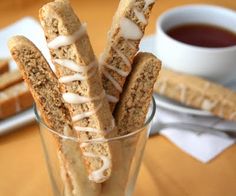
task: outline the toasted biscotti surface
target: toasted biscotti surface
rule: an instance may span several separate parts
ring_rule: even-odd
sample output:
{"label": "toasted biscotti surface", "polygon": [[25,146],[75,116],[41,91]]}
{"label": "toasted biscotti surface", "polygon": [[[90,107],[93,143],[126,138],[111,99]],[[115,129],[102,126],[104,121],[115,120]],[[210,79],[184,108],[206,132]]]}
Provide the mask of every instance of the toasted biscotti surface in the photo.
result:
{"label": "toasted biscotti surface", "polygon": [[112,25],[108,34],[107,43],[103,53],[102,54],[100,60],[100,70],[102,77],[103,86],[108,96],[112,112],[115,107],[116,103],[119,101],[119,97],[122,91],[123,86],[126,78],[132,69],[132,64],[134,57],[137,52],[139,48],[139,43],[144,34],[145,29],[147,25],[151,10],[155,1],[135,0],[121,0],[118,8],[112,22]]}
{"label": "toasted biscotti surface", "polygon": [[209,111],[217,116],[224,118],[228,120],[236,121],[236,94],[235,92],[220,85],[206,80],[199,77],[184,74],[173,71],[165,68],[166,69],[162,69],[158,80],[155,86],[155,92],[168,97],[177,101],[185,105],[204,110]]}

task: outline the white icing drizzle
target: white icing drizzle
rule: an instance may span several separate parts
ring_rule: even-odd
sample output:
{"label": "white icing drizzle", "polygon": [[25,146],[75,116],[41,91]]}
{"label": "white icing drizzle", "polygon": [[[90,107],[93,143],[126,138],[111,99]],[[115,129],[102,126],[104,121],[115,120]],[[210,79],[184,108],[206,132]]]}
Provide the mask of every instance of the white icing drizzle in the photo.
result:
{"label": "white icing drizzle", "polygon": [[122,17],[120,20],[120,26],[122,38],[123,36],[126,39],[134,40],[138,40],[142,38],[143,34],[143,33],[137,24],[136,24],[131,20],[125,17]]}
{"label": "white icing drizzle", "polygon": [[86,127],[74,126],[74,128],[76,131],[85,132],[92,132],[96,133],[103,132],[101,130],[94,128],[90,127]]}
{"label": "white icing drizzle", "polygon": [[106,133],[105,134],[111,131],[113,130],[111,129],[113,129],[115,125],[114,123],[114,119],[111,120],[111,125],[108,129],[104,130],[100,130],[96,128],[91,127],[87,127],[75,126],[74,127],[75,130],[81,132],[87,132],[100,133],[104,133],[102,134]]}
{"label": "white icing drizzle", "polygon": [[89,146],[89,144],[84,142],[85,143],[81,143],[80,146],[81,148],[85,148],[85,147]]}
{"label": "white icing drizzle", "polygon": [[65,124],[63,131],[63,134],[67,136],[69,136],[69,134],[71,130],[71,129],[68,124]]}
{"label": "white icing drizzle", "polygon": [[102,107],[102,103],[100,103],[98,107],[95,109],[91,111],[84,112],[80,114],[75,115],[72,117],[72,121],[75,122],[81,120],[90,116],[96,114],[97,111]]}
{"label": "white icing drizzle", "polygon": [[89,180],[94,181],[98,183],[103,181],[106,176],[105,177],[104,173],[110,166],[110,161],[108,157],[107,156],[99,155],[99,156],[94,154],[90,152],[87,152],[83,153],[83,155],[88,157],[95,158],[99,158],[101,159],[103,163],[102,167],[92,172],[89,176]]}
{"label": "white icing drizzle", "polygon": [[159,92],[161,95],[165,93],[167,86],[167,79],[165,78],[160,82],[158,82],[159,88]]}
{"label": "white icing drizzle", "polygon": [[114,49],[115,51],[122,59],[124,63],[130,67],[131,67],[131,63],[129,59],[118,49],[114,47],[112,47],[113,51]]}
{"label": "white icing drizzle", "polygon": [[102,72],[105,77],[112,82],[112,83],[116,89],[120,92],[122,92],[122,88],[118,82],[104,69],[102,69]]}
{"label": "white icing drizzle", "polygon": [[75,93],[63,93],[63,95],[62,95],[65,102],[72,104],[80,104],[87,103],[93,101],[99,100],[103,98],[104,98],[105,95],[104,90],[101,94],[92,98],[84,96],[81,96]]}
{"label": "white icing drizzle", "polygon": [[131,40],[126,40],[127,46],[128,44],[130,48],[136,51],[137,49],[134,43],[131,42]]}
{"label": "white icing drizzle", "polygon": [[108,102],[113,103],[117,103],[119,100],[117,97],[107,94],[106,95]]}
{"label": "white icing drizzle", "polygon": [[144,10],[148,8],[148,6],[155,2],[155,0],[145,0],[145,3]]}
{"label": "white icing drizzle", "polygon": [[85,24],[86,23],[82,24],[79,30],[75,32],[71,35],[61,35],[57,37],[48,43],[48,48],[53,49],[58,49],[60,47],[70,45],[74,43],[79,39],[86,33],[86,29],[87,25]]}
{"label": "white icing drizzle", "polygon": [[[85,80],[92,76],[98,70],[96,69],[88,74],[89,71],[96,65],[97,65],[97,61],[94,61],[88,65],[80,65],[71,60],[67,59],[55,59],[54,62],[59,65],[67,68],[77,73],[71,75],[63,76],[58,80],[62,83],[66,83],[68,82]],[[99,104],[94,110],[83,112],[79,114],[72,116],[72,122],[76,122],[83,119],[95,114],[102,106],[102,99],[106,96],[104,91],[99,95],[94,97],[90,97],[82,96],[78,94],[69,92],[63,93],[63,98],[67,103],[72,104],[80,104],[87,103],[92,101],[101,100]],[[78,40],[82,36],[86,33],[85,25],[82,25],[81,28],[72,35],[66,36],[59,36],[50,42],[48,43],[48,47],[52,49],[56,49],[60,47],[72,44]],[[102,160],[103,164],[101,168],[97,170],[92,172],[89,177],[91,181],[101,182],[105,179],[104,171],[110,167],[110,163],[109,158],[103,155],[99,156],[89,152],[85,152],[84,155],[85,156],[93,158],[99,158]],[[99,133],[102,131],[95,128],[89,127],[81,127],[76,125],[73,127],[76,131],[83,132],[90,132]],[[82,148],[86,147],[90,144],[86,143],[81,143],[80,146]],[[124,74],[124,72],[120,72],[118,73]],[[111,123],[113,126],[113,118]]]}
{"label": "white icing drizzle", "polygon": [[111,125],[111,129],[113,129],[115,126],[115,119],[113,117],[112,119],[111,123],[112,121]]}
{"label": "white icing drizzle", "polygon": [[[105,63],[103,55],[100,56],[100,61],[99,63],[101,67],[105,67],[114,71],[121,76],[124,77],[128,76],[129,72],[124,71],[120,69],[110,65],[106,63]],[[111,81],[111,82],[114,86],[119,92],[122,92],[122,88],[119,83],[119,82],[116,81],[112,75],[103,68],[101,69],[103,74],[107,79]],[[119,50],[113,47],[112,47],[115,52],[121,57],[124,63],[130,67],[131,67],[131,64],[128,58]],[[109,101],[115,103],[119,101],[117,99],[117,101],[110,97],[111,101]]]}
{"label": "white icing drizzle", "polygon": [[[143,33],[139,26],[134,22],[130,19],[125,17],[121,17],[119,23],[121,36],[125,39],[125,41],[130,48],[136,51],[137,50],[136,46],[130,41],[134,40],[138,40],[142,39]],[[147,19],[145,18],[144,11],[150,4],[154,3],[154,0],[146,0],[145,3],[144,9],[140,11],[136,8],[134,6],[133,10],[135,15],[140,22],[144,24],[147,24]],[[123,77],[127,77],[130,71],[126,72],[120,69],[110,65],[106,64],[103,56],[101,56],[100,61],[100,65],[112,70],[116,72],[121,76]],[[112,75],[103,68],[102,67],[102,72],[105,77],[110,81],[119,92],[122,92],[122,88],[118,81],[116,81]],[[131,63],[129,59],[122,51],[115,47],[111,47],[121,58],[125,65],[129,66],[130,69],[131,67]],[[108,98],[109,102],[117,103],[118,99],[108,95]]]}
{"label": "white icing drizzle", "polygon": [[129,72],[126,72],[121,69],[115,67],[107,64],[104,64],[104,66],[116,72],[120,75],[124,77],[128,76],[129,74]]}
{"label": "white icing drizzle", "polygon": [[80,65],[76,63],[72,60],[64,59],[56,59],[52,61],[56,63],[57,63],[57,64],[65,67],[75,72],[84,73],[88,72],[91,68],[97,65],[97,61],[96,60],[91,63],[90,64],[86,66],[82,65]]}
{"label": "white icing drizzle", "polygon": [[210,86],[210,84],[211,83],[207,82],[204,84],[204,88],[203,86],[201,94],[197,99],[197,100],[199,104],[204,101],[205,95],[207,90]]}
{"label": "white icing drizzle", "polygon": [[143,24],[147,24],[147,19],[145,17],[144,13],[142,11],[138,11],[138,9],[134,8],[133,10],[135,14],[139,21],[143,23]]}
{"label": "white icing drizzle", "polygon": [[180,90],[180,102],[185,103],[186,97],[186,86],[183,84],[179,84],[177,87],[178,90]]}
{"label": "white icing drizzle", "polygon": [[219,100],[221,100],[221,103],[219,104],[220,106],[219,111],[219,115],[220,117],[224,117],[225,113],[224,108],[225,110],[225,102],[227,102],[228,97],[230,97],[231,96],[233,92],[228,93],[226,96],[224,95],[223,94]]}
{"label": "white icing drizzle", "polygon": [[210,111],[216,106],[217,102],[218,101],[212,101],[208,99],[204,99],[201,105],[201,107],[203,110]]}
{"label": "white icing drizzle", "polygon": [[79,73],[73,75],[63,76],[60,78],[59,77],[59,82],[62,83],[67,83],[75,81],[82,81],[86,80],[91,77],[96,73],[96,70],[94,71],[90,74],[88,76],[84,76],[80,74],[77,74]]}

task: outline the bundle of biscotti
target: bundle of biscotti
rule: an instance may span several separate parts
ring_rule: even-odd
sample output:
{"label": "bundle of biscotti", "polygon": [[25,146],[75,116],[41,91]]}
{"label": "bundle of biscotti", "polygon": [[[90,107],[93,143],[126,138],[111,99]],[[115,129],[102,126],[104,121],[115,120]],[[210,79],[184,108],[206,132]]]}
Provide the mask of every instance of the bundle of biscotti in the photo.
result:
{"label": "bundle of biscotti", "polygon": [[236,92],[226,88],[219,84],[217,84],[199,77],[185,74],[176,72],[168,69],[162,69],[161,73],[155,86],[155,92],[168,97],[185,105],[204,110],[208,111],[219,117],[229,120],[236,121]]}
{"label": "bundle of biscotti", "polygon": [[[81,23],[67,0],[57,0],[43,6],[40,10],[39,16],[56,71],[54,76],[45,59],[33,43],[23,37],[12,38],[9,45],[12,55],[20,68],[25,80],[29,87],[44,121],[51,128],[57,130],[61,133],[78,138],[78,142],[71,143],[57,138],[58,146],[58,155],[61,165],[61,173],[67,195],[79,196],[84,195],[124,195],[130,167],[138,140],[130,146],[130,153],[125,152],[127,148],[123,142],[106,142],[110,138],[127,134],[143,126],[151,98],[152,90],[160,68],[160,63],[152,54],[138,54],[134,61],[134,57],[138,50],[138,45],[143,34],[154,1],[134,0],[121,0],[118,10],[114,18],[112,29],[109,34],[108,43],[102,58],[100,73],[97,61],[90,43],[85,24]],[[115,119],[113,117],[112,112],[117,102],[118,104],[114,113]],[[97,139],[104,142],[84,142]],[[129,80],[125,81],[129,73]],[[111,59],[117,63],[112,64]],[[126,128],[123,126],[127,122]],[[112,87],[111,82],[116,88]],[[126,166],[122,167],[124,162]]]}
{"label": "bundle of biscotti", "polygon": [[19,71],[17,70],[12,70],[14,71],[5,72],[4,74],[0,75],[0,119],[4,119],[9,117],[22,111],[32,106],[33,104],[33,99],[28,89],[22,80],[23,80],[21,75]]}

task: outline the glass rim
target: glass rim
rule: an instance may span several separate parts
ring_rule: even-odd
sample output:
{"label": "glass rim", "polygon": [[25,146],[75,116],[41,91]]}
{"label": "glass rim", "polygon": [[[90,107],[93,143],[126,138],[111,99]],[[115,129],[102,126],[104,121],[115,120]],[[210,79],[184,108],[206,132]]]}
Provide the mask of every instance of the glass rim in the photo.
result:
{"label": "glass rim", "polygon": [[150,123],[154,117],[156,112],[156,104],[155,99],[152,95],[152,100],[150,105],[151,109],[152,107],[150,116],[148,118],[142,126],[142,127],[135,129],[129,133],[121,136],[117,136],[109,138],[98,138],[92,139],[80,140],[78,137],[68,136],[65,135],[56,131],[55,131],[46,125],[43,120],[40,116],[38,112],[36,104],[33,105],[34,112],[35,114],[35,118],[37,122],[48,130],[52,133],[56,135],[62,139],[70,140],[75,142],[82,143],[91,143],[95,142],[97,143],[113,141],[119,140],[123,139],[128,138],[137,134],[143,130],[146,126],[150,124]]}

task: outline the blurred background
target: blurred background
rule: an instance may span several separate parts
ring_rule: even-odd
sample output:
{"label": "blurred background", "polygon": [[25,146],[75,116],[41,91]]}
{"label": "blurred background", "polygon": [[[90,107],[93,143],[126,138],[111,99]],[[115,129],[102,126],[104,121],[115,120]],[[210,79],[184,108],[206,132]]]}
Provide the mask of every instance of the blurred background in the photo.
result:
{"label": "blurred background", "polygon": [[[80,19],[88,24],[88,30],[90,37],[92,43],[97,54],[102,51],[105,44],[106,33],[110,27],[111,21],[114,13],[117,7],[119,1],[117,0],[71,0],[71,4],[77,13],[80,17]],[[36,19],[38,16],[38,9],[44,4],[50,1],[44,0],[9,0],[5,1],[1,1],[0,6],[0,28],[8,25],[14,22],[24,16],[34,16]],[[155,29],[155,23],[158,16],[163,12],[170,8],[177,6],[196,3],[201,4],[201,3],[219,5],[233,9],[236,9],[236,2],[233,0],[157,0],[151,15],[149,24],[146,30],[146,35],[154,33]],[[102,10],[102,14],[101,14],[99,10]]]}

